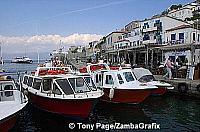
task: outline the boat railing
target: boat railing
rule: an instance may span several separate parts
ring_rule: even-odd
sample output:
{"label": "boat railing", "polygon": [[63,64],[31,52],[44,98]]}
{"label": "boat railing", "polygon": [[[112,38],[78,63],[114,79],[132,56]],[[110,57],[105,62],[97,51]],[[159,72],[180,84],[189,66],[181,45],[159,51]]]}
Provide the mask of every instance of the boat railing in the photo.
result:
{"label": "boat railing", "polygon": [[[65,96],[67,96],[67,94],[56,94],[56,93],[48,92],[46,93],[47,96],[52,96],[53,95],[53,97],[56,97],[56,95],[59,95],[57,97],[61,97],[62,96],[62,98],[65,98]],[[82,97],[81,94],[85,94],[87,97],[90,97],[88,96],[88,92],[73,93],[73,96],[74,98],[79,98]],[[103,91],[101,90],[102,93]],[[78,96],[79,94],[80,96]],[[91,90],[92,91],[92,90]],[[77,96],[78,96],[78,97]]]}

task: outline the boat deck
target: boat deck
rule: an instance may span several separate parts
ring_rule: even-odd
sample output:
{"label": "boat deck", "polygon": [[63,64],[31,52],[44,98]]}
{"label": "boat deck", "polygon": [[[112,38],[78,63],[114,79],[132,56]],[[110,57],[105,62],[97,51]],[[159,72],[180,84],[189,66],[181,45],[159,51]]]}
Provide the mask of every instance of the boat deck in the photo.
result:
{"label": "boat deck", "polygon": [[172,84],[175,88],[172,90],[169,91],[172,92],[186,95],[194,97],[200,98],[200,80],[193,80],[182,78],[176,78],[169,80],[171,79],[166,79],[161,76],[163,75],[154,75],[156,79],[162,81]]}

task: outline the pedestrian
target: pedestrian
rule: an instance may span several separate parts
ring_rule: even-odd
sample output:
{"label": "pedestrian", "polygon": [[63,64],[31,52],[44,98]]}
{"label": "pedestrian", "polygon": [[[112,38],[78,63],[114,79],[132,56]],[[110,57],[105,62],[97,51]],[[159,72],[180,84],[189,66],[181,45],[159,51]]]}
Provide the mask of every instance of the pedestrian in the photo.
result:
{"label": "pedestrian", "polygon": [[167,59],[166,60],[164,66],[166,67],[167,73],[162,77],[167,77],[167,75],[169,79],[172,79],[172,72],[173,64],[170,58],[169,58]]}

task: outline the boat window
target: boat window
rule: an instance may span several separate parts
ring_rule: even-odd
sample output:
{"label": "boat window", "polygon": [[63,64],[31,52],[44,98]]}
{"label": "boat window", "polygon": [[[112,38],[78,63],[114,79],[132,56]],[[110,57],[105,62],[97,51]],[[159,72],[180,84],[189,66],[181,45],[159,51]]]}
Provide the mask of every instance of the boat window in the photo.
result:
{"label": "boat window", "polygon": [[96,83],[100,82],[99,81],[98,78],[98,74],[96,74]]}
{"label": "boat window", "polygon": [[73,89],[75,89],[75,79],[73,78],[69,78],[69,81]]}
{"label": "boat window", "polygon": [[142,76],[138,81],[142,82],[146,82],[155,81],[156,80],[153,75],[144,75],[146,76]]}
{"label": "boat window", "polygon": [[89,86],[93,91],[96,91],[97,90],[95,85],[91,77],[87,77],[83,78],[85,79]]}
{"label": "boat window", "polygon": [[114,84],[113,79],[111,75],[106,75],[106,84]]}
{"label": "boat window", "polygon": [[13,86],[11,85],[6,85],[4,88],[4,89],[6,92],[5,91],[5,95],[6,97],[13,96],[13,91],[7,91],[5,90],[13,90]]}
{"label": "boat window", "polygon": [[69,78],[69,81],[73,88],[75,92],[79,93],[83,92],[90,91],[85,83],[83,78],[81,77],[77,78]]}
{"label": "boat window", "polygon": [[40,79],[35,78],[33,84],[33,88],[39,90],[41,85],[42,80]]}
{"label": "boat window", "polygon": [[31,77],[29,77],[27,85],[30,87],[31,87],[33,82],[33,78]]}
{"label": "boat window", "polygon": [[134,81],[134,79],[131,72],[124,72],[123,74],[127,82]]}
{"label": "boat window", "polygon": [[56,85],[54,82],[53,87],[52,93],[55,94],[61,95],[62,94],[57,85]]}
{"label": "boat window", "polygon": [[74,93],[67,79],[60,79],[56,80],[56,81],[65,94],[70,95],[68,94],[73,94]]}
{"label": "boat window", "polygon": [[47,91],[51,90],[51,84],[52,80],[50,79],[44,79],[43,82],[43,90],[45,91]]}
{"label": "boat window", "polygon": [[120,84],[123,84],[124,82],[120,74],[117,74],[118,79]]}
{"label": "boat window", "polygon": [[87,86],[85,82],[83,81],[85,80],[81,77],[77,78],[76,79],[76,85],[75,92],[79,92],[78,93],[90,91]]}
{"label": "boat window", "polygon": [[24,78],[23,83],[26,84],[27,84],[28,76],[24,76]]}
{"label": "boat window", "polygon": [[102,77],[101,76],[103,75],[99,74],[99,82],[101,82]]}

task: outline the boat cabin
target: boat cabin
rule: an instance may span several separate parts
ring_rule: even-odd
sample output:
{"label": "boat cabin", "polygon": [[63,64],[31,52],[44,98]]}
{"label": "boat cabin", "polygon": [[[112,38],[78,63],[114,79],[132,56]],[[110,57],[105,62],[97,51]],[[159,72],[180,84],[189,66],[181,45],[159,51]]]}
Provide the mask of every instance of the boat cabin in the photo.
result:
{"label": "boat cabin", "polygon": [[29,91],[32,91],[32,93],[36,93],[46,94],[50,96],[53,95],[54,97],[58,96],[56,97],[67,95],[74,95],[78,93],[86,93],[92,91],[97,91],[97,89],[92,80],[90,76],[84,76],[66,75],[48,75],[43,77],[39,77],[35,76],[25,75],[23,79],[23,86],[26,90],[28,88]]}
{"label": "boat cabin", "polygon": [[131,70],[129,69],[123,69],[121,70],[109,70],[111,71],[105,70],[99,71],[95,73],[94,74],[93,79],[97,86],[98,87],[108,87],[106,88],[118,87],[124,85],[125,83],[129,83],[133,81],[137,81],[136,80]]}
{"label": "boat cabin", "polygon": [[24,100],[22,97],[23,94],[21,92],[16,86],[13,80],[0,80],[0,103],[6,101],[16,101],[14,102],[19,101],[21,101],[21,104]]}

